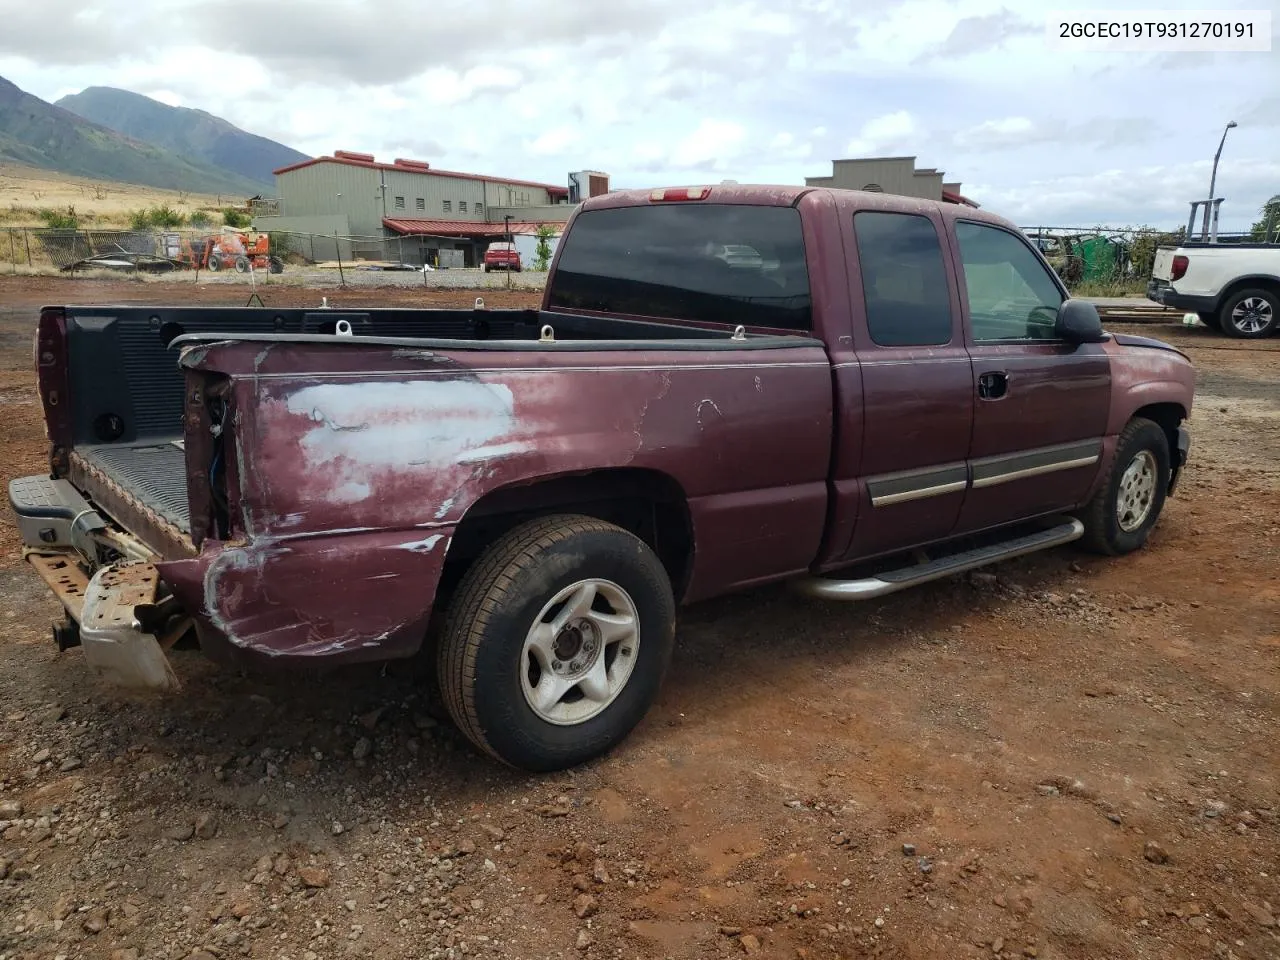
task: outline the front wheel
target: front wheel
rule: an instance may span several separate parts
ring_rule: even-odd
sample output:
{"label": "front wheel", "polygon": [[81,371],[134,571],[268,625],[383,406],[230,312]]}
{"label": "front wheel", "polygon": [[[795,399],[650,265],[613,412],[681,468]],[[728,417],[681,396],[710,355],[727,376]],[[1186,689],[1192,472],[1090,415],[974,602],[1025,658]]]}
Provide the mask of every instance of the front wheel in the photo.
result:
{"label": "front wheel", "polygon": [[1240,290],[1225,301],[1220,312],[1221,331],[1232,337],[1252,339],[1265,337],[1275,332],[1280,324],[1280,296],[1273,292],[1258,288]]}
{"label": "front wheel", "polygon": [[1144,545],[1162,510],[1168,490],[1171,466],[1169,443],[1163,428],[1149,419],[1134,417],[1120,434],[1115,454],[1107,475],[1080,518],[1085,526],[1084,545],[1096,552],[1108,555],[1120,555],[1139,549]]}
{"label": "front wheel", "polygon": [[441,691],[454,722],[475,745],[511,766],[539,772],[568,768],[602,754],[625,738],[646,713],[659,689],[674,644],[675,606],[670,582],[659,559],[645,542],[615,525],[582,515],[556,515],[524,523],[493,543],[465,574],[446,618],[438,656]]}

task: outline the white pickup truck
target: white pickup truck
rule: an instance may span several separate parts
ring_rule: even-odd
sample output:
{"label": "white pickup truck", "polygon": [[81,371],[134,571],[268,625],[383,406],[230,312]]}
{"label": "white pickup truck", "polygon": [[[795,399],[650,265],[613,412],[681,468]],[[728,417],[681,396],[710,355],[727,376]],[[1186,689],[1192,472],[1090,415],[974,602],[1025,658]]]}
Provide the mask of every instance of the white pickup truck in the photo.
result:
{"label": "white pickup truck", "polygon": [[1244,338],[1266,337],[1280,330],[1280,244],[1254,243],[1223,244],[1188,242],[1176,247],[1161,247],[1157,251],[1147,293],[1150,299],[1173,308],[1196,313],[1207,326],[1233,337]]}

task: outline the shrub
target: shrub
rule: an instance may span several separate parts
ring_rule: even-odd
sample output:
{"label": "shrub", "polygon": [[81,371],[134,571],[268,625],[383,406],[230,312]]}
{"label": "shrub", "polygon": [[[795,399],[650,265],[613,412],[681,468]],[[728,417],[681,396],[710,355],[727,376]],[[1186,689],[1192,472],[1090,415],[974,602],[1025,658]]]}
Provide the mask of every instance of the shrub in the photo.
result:
{"label": "shrub", "polygon": [[190,215],[189,220],[190,225],[194,227],[208,227],[212,222],[212,217],[206,210],[196,210]]}
{"label": "shrub", "polygon": [[151,226],[161,228],[174,228],[184,225],[186,217],[165,204],[151,209],[148,216]]}
{"label": "shrub", "polygon": [[68,206],[65,211],[49,209],[41,209],[38,215],[47,227],[53,229],[76,229],[78,225],[78,217],[73,206]]}
{"label": "shrub", "polygon": [[222,212],[223,216],[223,221],[226,226],[233,228],[247,228],[250,224],[250,218],[247,213],[238,210],[234,208],[224,208]]}

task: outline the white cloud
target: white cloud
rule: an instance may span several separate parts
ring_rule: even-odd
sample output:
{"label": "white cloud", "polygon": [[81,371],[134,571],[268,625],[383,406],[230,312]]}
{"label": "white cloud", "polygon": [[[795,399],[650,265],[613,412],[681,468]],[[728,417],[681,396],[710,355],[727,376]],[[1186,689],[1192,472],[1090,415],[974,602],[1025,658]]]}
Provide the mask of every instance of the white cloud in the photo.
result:
{"label": "white cloud", "polygon": [[141,93],[153,99],[171,106],[184,106],[184,98],[179,94],[171,90],[163,88],[141,87],[135,92]]}
{"label": "white cloud", "polygon": [[527,151],[536,156],[557,156],[565,154],[570,146],[576,145],[580,137],[574,128],[561,125],[543,133],[528,143]]}
{"label": "white cloud", "polygon": [[954,138],[955,144],[960,147],[974,149],[991,149],[1032,142],[1040,137],[1034,122],[1026,117],[1019,116],[986,121],[973,127],[959,131]]}
{"label": "white cloud", "polygon": [[741,124],[730,121],[703,119],[697,127],[681,139],[670,154],[670,163],[677,168],[684,170],[696,169],[721,171],[727,169],[730,161],[737,158],[738,151],[746,137],[746,130]]}
{"label": "white cloud", "polygon": [[[983,195],[987,205],[1024,226],[1089,226],[1104,224],[1111,226],[1185,224],[1190,210],[1188,200],[1202,198],[1207,192],[1211,160],[1196,163],[1107,169],[1086,174],[1037,179],[1015,187],[984,184],[965,189]],[[1244,160],[1232,166],[1229,202],[1223,204],[1223,217],[1244,226],[1253,221],[1266,198],[1280,192],[1280,162]]]}
{"label": "white cloud", "polygon": [[862,156],[900,152],[913,149],[913,144],[920,142],[920,129],[912,115],[904,109],[876,117],[863,124],[856,137],[849,142],[845,149],[848,156]]}

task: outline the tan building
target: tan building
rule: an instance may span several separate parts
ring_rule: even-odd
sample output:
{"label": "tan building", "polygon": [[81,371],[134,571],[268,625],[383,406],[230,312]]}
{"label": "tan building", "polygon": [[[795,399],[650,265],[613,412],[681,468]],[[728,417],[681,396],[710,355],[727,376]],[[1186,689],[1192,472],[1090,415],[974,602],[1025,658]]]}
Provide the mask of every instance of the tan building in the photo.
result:
{"label": "tan building", "polygon": [[915,157],[844,158],[833,162],[832,176],[806,178],[806,185],[886,193],[977,206],[961,194],[961,182],[944,182],[944,172],[931,168],[916,168]]}
{"label": "tan building", "polygon": [[407,262],[438,262],[449,250],[460,254],[460,265],[476,266],[488,243],[497,239],[531,237],[541,224],[564,225],[580,200],[609,191],[609,175],[592,171],[570,174],[565,186],[437,169],[426,162],[401,158],[389,163],[376,161],[374,155],[336,150],[332,156],[321,156],[276,170],[276,199],[259,203],[264,215],[254,216],[255,229],[308,236],[310,241],[299,251],[307,254],[320,242],[315,258],[384,258],[388,251]]}

